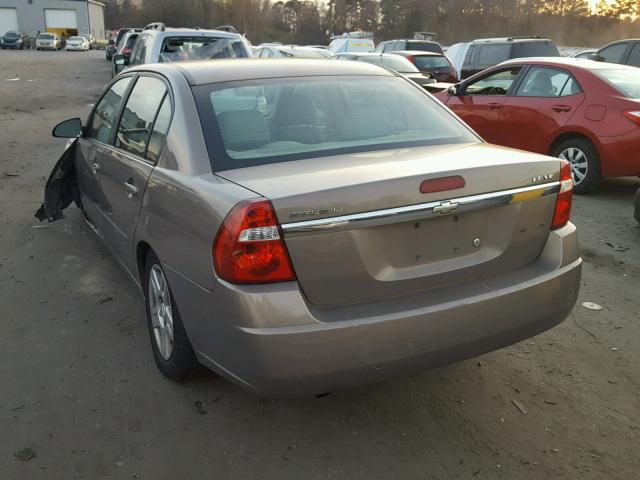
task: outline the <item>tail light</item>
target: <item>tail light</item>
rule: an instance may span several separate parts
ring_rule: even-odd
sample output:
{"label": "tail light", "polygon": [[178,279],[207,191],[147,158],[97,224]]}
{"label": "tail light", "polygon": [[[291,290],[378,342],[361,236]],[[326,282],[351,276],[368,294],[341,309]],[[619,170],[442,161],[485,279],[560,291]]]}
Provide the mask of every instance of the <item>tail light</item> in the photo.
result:
{"label": "tail light", "polygon": [[561,161],[560,178],[560,189],[557,196],[554,214],[551,228],[552,230],[560,228],[569,222],[572,202],[573,188],[573,183],[571,173],[571,167],[567,161],[563,160]]}
{"label": "tail light", "polygon": [[635,123],[639,125],[640,125],[640,111],[624,111],[623,114],[629,119]]}
{"label": "tail light", "polygon": [[254,200],[239,202],[226,217],[218,232],[213,245],[213,257],[215,270],[220,278],[233,283],[263,283],[295,280],[295,274],[283,238],[282,232],[280,227],[271,202],[267,200]]}

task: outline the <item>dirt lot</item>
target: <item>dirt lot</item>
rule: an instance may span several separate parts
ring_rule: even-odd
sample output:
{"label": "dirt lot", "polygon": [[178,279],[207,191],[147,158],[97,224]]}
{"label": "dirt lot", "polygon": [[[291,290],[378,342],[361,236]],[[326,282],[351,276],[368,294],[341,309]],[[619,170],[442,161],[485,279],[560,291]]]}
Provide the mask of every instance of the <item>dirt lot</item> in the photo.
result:
{"label": "dirt lot", "polygon": [[[394,382],[297,401],[267,401],[254,396],[207,372],[184,386],[163,379],[153,364],[140,295],[83,222],[77,209],[69,208],[66,220],[42,225],[32,217],[41,200],[44,181],[65,143],[48,135],[57,121],[86,114],[110,75],[102,53],[1,52],[0,57],[0,372],[0,479],[90,479],[313,478],[362,479],[537,478],[637,479],[640,466],[640,230],[632,218],[631,195],[640,185],[639,179],[607,180],[599,194],[575,199],[574,222],[579,226],[585,266],[582,291],[573,315],[552,331],[498,352]],[[588,300],[604,306],[602,311],[590,311],[579,304]]]}

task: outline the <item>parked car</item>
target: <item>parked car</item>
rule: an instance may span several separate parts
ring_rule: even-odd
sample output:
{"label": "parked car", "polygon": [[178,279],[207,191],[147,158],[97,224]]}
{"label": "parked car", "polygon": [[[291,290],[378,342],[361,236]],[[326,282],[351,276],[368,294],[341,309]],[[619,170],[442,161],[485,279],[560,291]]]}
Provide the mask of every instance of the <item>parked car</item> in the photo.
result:
{"label": "parked car", "polygon": [[440,54],[444,54],[442,47],[440,44],[434,41],[420,40],[392,40],[388,41],[385,41],[378,44],[375,50],[377,52],[384,53],[388,53],[396,51],[416,51],[431,52]]}
{"label": "parked car", "polygon": [[62,48],[63,42],[62,38],[56,33],[45,32],[37,35],[36,42],[36,50],[59,50]]}
{"label": "parked car", "polygon": [[140,33],[133,31],[129,31],[123,35],[112,58],[112,77],[118,74],[122,67],[122,65],[127,65],[130,60],[132,52]]}
{"label": "parked car", "polygon": [[329,45],[328,50],[332,53],[359,52],[373,52],[375,49],[372,32],[359,32],[346,32],[339,36],[332,37],[332,41]]}
{"label": "parked car", "polygon": [[238,58],[251,58],[252,54],[246,41],[237,31],[229,31],[232,27],[223,25],[224,30],[213,30],[178,28],[167,28],[161,23],[157,22],[144,29],[134,46],[130,58],[119,58],[118,53],[113,58],[118,71],[132,66],[146,64],[205,59]]}
{"label": "parked car", "polygon": [[106,60],[110,61],[116,51],[116,47],[115,40],[116,39],[112,38],[110,40],[109,38],[107,45],[105,49],[105,56]]}
{"label": "parked car", "polygon": [[591,57],[592,53],[597,53],[597,50],[593,49],[586,49],[588,50],[583,50],[578,52],[571,56],[573,58],[591,59]]}
{"label": "parked car", "polygon": [[20,49],[29,48],[29,37],[25,34],[21,32],[17,31],[8,31],[0,37],[0,47],[3,49]]}
{"label": "parked car", "polygon": [[87,41],[89,45],[89,49],[95,49],[96,47],[96,41],[95,37],[91,34],[86,34],[81,36],[87,40]]}
{"label": "parked car", "polygon": [[119,45],[122,38],[126,33],[131,32],[142,32],[143,28],[133,27],[121,27],[121,28],[114,30],[113,35],[115,45],[117,46]]}
{"label": "parked car", "polygon": [[596,52],[592,54],[589,58],[596,61],[614,63],[628,65],[636,67],[640,67],[640,39],[627,39],[611,43],[603,47]]}
{"label": "parked car", "polygon": [[477,39],[472,42],[454,44],[447,49],[447,55],[461,78],[464,79],[509,59],[533,57],[560,57],[559,51],[552,40],[535,37],[512,37],[504,38]]}
{"label": "parked car", "polygon": [[399,73],[421,86],[434,83],[436,81],[428,74],[421,73],[411,62],[401,56],[389,54],[383,54],[371,52],[352,52],[350,53],[342,53],[331,56],[328,60],[339,60],[356,61],[368,63],[385,67]]}
{"label": "parked car", "polygon": [[405,58],[411,62],[421,73],[427,73],[438,82],[443,82],[454,83],[458,81],[458,76],[456,71],[449,59],[445,55],[431,52],[417,51],[392,51],[391,53]]}
{"label": "parked car", "polygon": [[65,50],[70,51],[86,51],[90,50],[90,44],[86,37],[82,36],[73,36],[68,39],[66,43]]}
{"label": "parked car", "polygon": [[291,45],[293,46],[265,46],[257,48],[253,53],[253,56],[257,58],[304,58],[321,59],[330,57],[332,54],[328,50],[314,47],[301,47]]}
{"label": "parked car", "polygon": [[575,227],[570,223],[571,189],[570,169],[565,160],[489,146],[431,96],[397,74],[363,62],[248,59],[148,64],[125,71],[110,83],[83,127],[79,118],[60,123],[53,135],[75,139],[52,171],[38,218],[53,220],[74,200],[143,293],[153,355],[160,372],[175,381],[190,377],[199,362],[248,389],[266,396],[311,395],[392,378],[401,374],[478,355],[535,335],[563,321],[572,309],[581,283],[581,264]]}
{"label": "parked car", "polygon": [[570,161],[576,193],[586,193],[597,189],[602,177],[640,175],[640,164],[637,153],[640,149],[640,69],[619,65],[567,58],[548,58],[544,59],[521,59],[508,61],[468,79],[446,91],[434,94],[487,141],[496,144],[559,157]]}

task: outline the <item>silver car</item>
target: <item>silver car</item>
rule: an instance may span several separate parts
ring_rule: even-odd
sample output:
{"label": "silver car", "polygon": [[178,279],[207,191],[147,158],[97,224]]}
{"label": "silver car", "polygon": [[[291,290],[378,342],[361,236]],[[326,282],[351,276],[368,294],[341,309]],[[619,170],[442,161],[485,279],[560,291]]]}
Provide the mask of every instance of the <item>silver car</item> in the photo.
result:
{"label": "silver car", "polygon": [[246,59],[153,64],[130,69],[113,80],[84,125],[76,118],[57,125],[53,135],[75,138],[54,169],[37,218],[55,220],[75,200],[92,226],[144,295],[152,349],[159,369],[172,380],[187,379],[200,363],[254,392],[271,397],[320,394],[344,387],[374,382],[481,354],[537,334],[561,322],[572,309],[580,286],[581,264],[575,227],[569,222],[572,194],[571,170],[564,160],[488,145],[439,102],[410,81],[383,68],[362,62],[330,62],[319,60],[258,60]]}

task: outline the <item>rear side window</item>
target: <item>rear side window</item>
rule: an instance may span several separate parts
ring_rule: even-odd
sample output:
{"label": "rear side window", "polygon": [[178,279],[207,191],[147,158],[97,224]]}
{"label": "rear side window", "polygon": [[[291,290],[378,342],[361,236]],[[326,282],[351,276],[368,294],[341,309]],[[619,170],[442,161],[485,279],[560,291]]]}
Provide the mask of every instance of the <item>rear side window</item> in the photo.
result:
{"label": "rear side window", "polygon": [[527,41],[525,42],[514,42],[512,51],[511,58],[544,57],[556,57],[560,55],[557,48],[553,42],[547,41]]}
{"label": "rear side window", "polygon": [[139,77],[129,97],[122,113],[115,141],[115,146],[133,154],[144,156],[146,151],[152,126],[161,103],[164,97],[166,90],[165,84],[160,80],[152,77]]}
{"label": "rear side window", "polygon": [[510,58],[510,55],[512,44],[496,44],[494,45],[484,45],[480,46],[477,58],[477,66],[481,68],[485,68],[496,65]]}
{"label": "rear side window", "polygon": [[106,92],[94,110],[88,135],[90,137],[105,143],[109,142],[114,121],[122,103],[123,97],[131,81],[131,77],[126,77],[114,83],[110,89]]}
{"label": "rear side window", "polygon": [[168,131],[172,114],[172,109],[171,100],[169,94],[166,94],[155,121],[151,132],[147,152],[147,158],[151,160],[155,163],[158,159]]}
{"label": "rear side window", "polygon": [[423,51],[438,53],[442,54],[443,52],[442,47],[437,43],[433,42],[407,42],[406,50],[410,50]]}
{"label": "rear side window", "polygon": [[532,67],[527,73],[518,90],[515,96],[532,97],[554,97],[569,96],[581,91],[577,83],[567,71],[552,68]]}
{"label": "rear side window", "polygon": [[162,44],[159,62],[172,62],[205,59],[232,58],[247,58],[249,55],[243,41],[239,38],[204,37],[200,36],[194,37],[168,37],[164,39]]}
{"label": "rear side window", "polygon": [[599,52],[599,55],[603,57],[605,62],[612,63],[622,63],[623,56],[628,46],[628,43],[620,43],[606,47]]}
{"label": "rear side window", "polygon": [[475,143],[477,138],[433,99],[400,77],[382,76],[331,76],[269,79],[198,86],[194,90],[214,171],[286,161],[358,152],[438,144]]}

